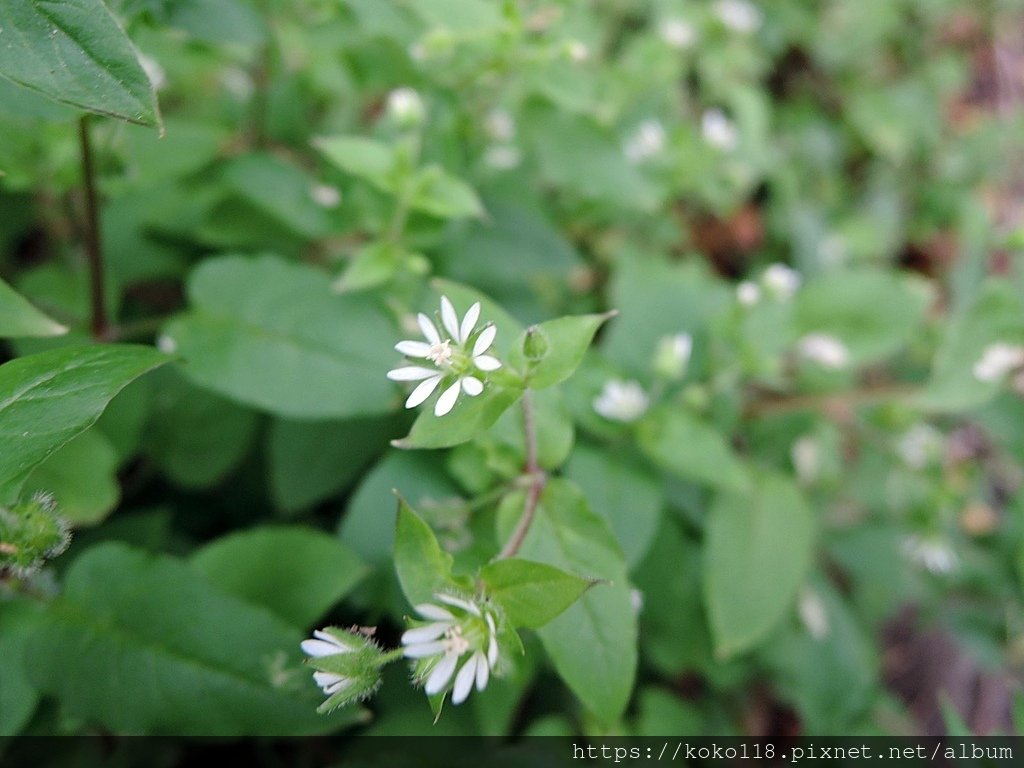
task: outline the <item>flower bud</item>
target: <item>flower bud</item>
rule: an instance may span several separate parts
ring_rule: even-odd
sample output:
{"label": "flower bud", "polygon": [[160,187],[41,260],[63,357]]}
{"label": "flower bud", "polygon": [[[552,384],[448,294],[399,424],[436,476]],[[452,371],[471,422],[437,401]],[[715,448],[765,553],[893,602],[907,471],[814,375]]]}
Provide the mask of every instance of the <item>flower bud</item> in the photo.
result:
{"label": "flower bud", "polygon": [[387,113],[395,123],[404,128],[416,128],[426,119],[426,108],[422,99],[417,91],[408,87],[392,90],[387,99]]}
{"label": "flower bud", "polygon": [[318,708],[318,713],[326,713],[352,702],[367,698],[375,692],[381,682],[380,669],[387,661],[381,649],[366,635],[333,627],[328,627],[322,630],[315,630],[313,638],[303,641],[301,645],[303,652],[310,656],[305,662],[315,669],[313,676],[316,683],[328,697]]}
{"label": "flower bud", "polygon": [[693,342],[691,334],[675,334],[677,335],[662,338],[658,344],[654,359],[653,367],[657,375],[668,380],[679,380],[684,377],[691,357]]}
{"label": "flower bud", "polygon": [[536,362],[542,359],[547,353],[549,349],[549,344],[545,332],[538,326],[534,325],[527,328],[523,343],[523,353],[526,359],[531,362]]}
{"label": "flower bud", "polygon": [[38,493],[28,501],[20,503],[9,509],[0,507],[0,569],[7,568],[19,576],[27,576],[39,568],[45,560],[55,557],[66,549],[70,541],[69,529],[65,520],[56,513],[56,505],[51,495]]}

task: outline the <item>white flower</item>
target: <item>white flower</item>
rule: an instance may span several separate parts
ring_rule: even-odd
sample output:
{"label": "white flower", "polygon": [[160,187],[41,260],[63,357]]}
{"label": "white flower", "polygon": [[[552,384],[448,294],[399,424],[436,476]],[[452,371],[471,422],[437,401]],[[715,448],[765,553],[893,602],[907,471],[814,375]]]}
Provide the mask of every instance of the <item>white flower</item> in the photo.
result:
{"label": "white flower", "polygon": [[982,356],[973,367],[974,377],[980,381],[990,383],[999,381],[1016,369],[1024,367],[1024,346],[1013,345],[1002,342],[997,342],[986,347],[983,352]]}
{"label": "white flower", "polygon": [[801,276],[797,271],[781,263],[774,263],[767,268],[762,276],[762,282],[767,292],[777,299],[784,301],[790,299],[798,289],[801,283]]}
{"label": "white flower", "polygon": [[696,38],[696,33],[692,25],[683,19],[677,18],[671,18],[663,21],[659,26],[659,34],[662,39],[671,46],[678,49],[685,49],[692,45]]}
{"label": "white flower", "polygon": [[905,464],[914,469],[922,469],[941,455],[943,448],[943,435],[933,427],[924,423],[919,423],[910,428],[898,441],[896,447],[896,452]]}
{"label": "white flower", "polygon": [[762,15],[759,9],[745,0],[717,0],[714,6],[715,13],[724,25],[733,31],[746,34],[756,31],[762,23]]}
{"label": "white flower", "polygon": [[849,352],[845,345],[836,337],[822,333],[813,333],[805,336],[798,342],[798,351],[804,357],[826,368],[837,369],[844,368],[849,362]]}
{"label": "white flower", "polygon": [[913,562],[924,567],[929,571],[936,574],[944,574],[952,572],[958,565],[957,555],[948,542],[937,536],[924,536],[912,535],[903,542],[903,550],[906,556]]}
{"label": "white flower", "polygon": [[707,110],[702,114],[702,134],[706,142],[716,148],[725,151],[734,150],[738,144],[738,133],[736,127],[726,116],[722,110],[716,108]]}
{"label": "white flower", "polygon": [[435,403],[434,412],[436,416],[444,416],[452,410],[461,391],[474,398],[484,390],[484,383],[474,374],[478,371],[486,373],[501,368],[501,361],[487,353],[493,343],[497,332],[494,325],[487,325],[477,334],[475,330],[481,308],[479,301],[471,306],[460,323],[452,303],[445,295],[440,300],[442,325],[449,335],[443,339],[438,328],[430,318],[420,312],[417,319],[419,327],[427,341],[404,340],[394,346],[397,351],[408,357],[426,360],[436,366],[432,368],[417,365],[399,367],[388,372],[387,377],[394,381],[420,381],[406,400],[405,408],[413,408],[424,402],[444,380],[450,382]]}
{"label": "white flower", "polygon": [[737,299],[742,306],[746,307],[750,307],[758,303],[761,297],[761,291],[759,286],[755,283],[751,281],[742,281],[737,286],[736,293]]}
{"label": "white flower", "polygon": [[315,184],[310,189],[310,198],[319,206],[326,209],[332,209],[337,207],[341,201],[341,192],[337,187],[325,184]]}
{"label": "white flower", "polygon": [[371,695],[380,684],[381,650],[370,638],[354,632],[330,627],[314,631],[314,637],[301,642],[301,649],[309,658],[306,663],[314,667],[313,680],[328,698],[318,710],[325,713],[352,701]]}
{"label": "white flower", "polygon": [[613,379],[606,382],[599,396],[594,399],[593,408],[600,415],[607,419],[626,423],[635,421],[645,413],[649,405],[649,397],[640,384],[634,380],[624,381],[617,379]]}
{"label": "white flower", "polygon": [[[339,637],[324,630],[314,630],[314,639],[304,640],[301,644],[302,651],[313,658],[320,658],[347,653],[357,650],[357,646],[349,643]],[[334,695],[356,682],[355,678],[325,671],[316,671],[313,676],[316,683],[326,695]]]}
{"label": "white flower", "polygon": [[663,150],[666,140],[666,133],[661,123],[655,119],[650,119],[641,123],[633,133],[624,141],[623,150],[628,160],[633,163],[638,163],[656,156]]}
{"label": "white flower", "polygon": [[454,676],[452,688],[452,703],[458,705],[467,698],[474,684],[478,691],[483,691],[498,660],[497,621],[494,609],[488,604],[440,593],[434,597],[445,606],[430,603],[418,605],[415,609],[426,621],[405,632],[401,638],[405,657],[417,661],[416,676],[424,685],[425,692],[429,697],[438,694],[446,689]]}
{"label": "white flower", "polygon": [[178,347],[176,340],[170,336],[165,334],[161,334],[157,337],[156,344],[157,348],[162,352],[166,354],[175,354]]}
{"label": "white flower", "polygon": [[790,448],[791,459],[798,478],[802,484],[808,485],[814,482],[819,475],[821,462],[820,449],[818,442],[813,436],[806,435],[797,439]]}
{"label": "white flower", "polygon": [[426,114],[426,109],[422,99],[417,91],[409,87],[401,87],[390,92],[387,99],[387,113],[399,124],[405,126],[415,126],[422,122]]}
{"label": "white flower", "polygon": [[668,379],[677,380],[684,376],[692,354],[693,340],[691,334],[681,333],[672,336],[662,337],[658,344],[654,359],[654,369],[660,375]]}
{"label": "white flower", "polygon": [[496,141],[501,142],[510,142],[516,135],[516,125],[513,116],[506,110],[499,108],[494,108],[487,116],[485,123],[485,127],[489,136]]}
{"label": "white flower", "polygon": [[522,153],[517,146],[510,144],[498,144],[494,145],[490,145],[485,151],[483,160],[486,165],[496,170],[509,170],[518,167],[522,161]]}
{"label": "white flower", "polygon": [[578,63],[586,61],[590,56],[590,51],[587,45],[580,41],[575,40],[569,42],[566,47],[566,52],[569,58],[574,62]]}
{"label": "white flower", "polygon": [[813,639],[821,641],[830,634],[830,626],[826,606],[817,592],[805,586],[800,591],[798,602],[798,614],[804,626]]}

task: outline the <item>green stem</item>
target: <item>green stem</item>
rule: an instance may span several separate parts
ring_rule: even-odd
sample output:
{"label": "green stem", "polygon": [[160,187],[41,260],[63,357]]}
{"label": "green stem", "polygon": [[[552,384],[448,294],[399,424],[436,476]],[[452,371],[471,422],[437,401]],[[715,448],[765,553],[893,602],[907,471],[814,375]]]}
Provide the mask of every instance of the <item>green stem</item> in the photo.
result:
{"label": "green stem", "polygon": [[378,666],[383,666],[403,658],[404,652],[404,647],[399,647],[389,651],[382,653],[380,657],[378,657]]}
{"label": "green stem", "polygon": [[530,484],[527,490],[523,513],[507,543],[498,555],[496,559],[507,559],[515,556],[522,544],[534,519],[540,496],[546,482],[546,478],[539,465],[534,405],[531,390],[526,389],[521,400],[525,444],[526,448],[526,463],[524,477],[529,479]]}
{"label": "green stem", "polygon": [[105,307],[104,284],[104,267],[101,240],[95,170],[89,128],[89,115],[83,115],[79,121],[79,134],[86,210],[85,233],[85,246],[89,268],[91,317],[90,326],[92,337],[97,340],[105,340],[109,329]]}

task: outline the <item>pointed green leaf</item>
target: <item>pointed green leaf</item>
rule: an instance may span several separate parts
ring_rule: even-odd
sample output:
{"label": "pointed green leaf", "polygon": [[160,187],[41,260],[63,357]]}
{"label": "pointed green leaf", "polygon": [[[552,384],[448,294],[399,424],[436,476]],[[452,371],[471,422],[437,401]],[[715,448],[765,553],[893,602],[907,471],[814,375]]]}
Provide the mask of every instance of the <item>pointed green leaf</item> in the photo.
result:
{"label": "pointed green leaf", "polygon": [[388,145],[375,140],[359,136],[333,136],[316,138],[312,144],[322,153],[327,160],[340,169],[365,180],[385,192],[395,192],[393,176],[396,163],[395,153]]}
{"label": "pointed green leaf", "polygon": [[394,549],[395,566],[402,589],[411,604],[416,605],[433,601],[435,592],[451,589],[459,589],[465,586],[453,580],[452,573],[453,558],[450,554],[442,550],[432,530],[401,497],[399,500]]}
{"label": "pointed green leaf", "polygon": [[29,301],[16,292],[5,282],[0,279],[0,337],[43,337],[63,335],[68,331],[67,327],[53,320],[34,307]]}
{"label": "pointed green leaf", "polygon": [[[518,553],[520,557],[564,569],[585,577],[607,580],[588,591],[566,610],[539,630],[538,634],[558,673],[586,706],[605,722],[611,722],[620,716],[629,700],[633,684],[637,658],[637,625],[623,556],[604,520],[591,512],[580,490],[570,482],[556,478],[548,482],[541,496],[532,525]],[[522,513],[526,494],[516,493],[507,497],[498,511],[499,538],[506,541]]]}
{"label": "pointed green leaf", "polygon": [[159,117],[154,92],[149,79],[138,60],[138,54],[102,0],[9,0],[0,5],[0,76],[55,100],[81,109],[146,125],[158,125]]}
{"label": "pointed green leaf", "polygon": [[266,611],[222,592],[185,564],[168,556],[154,556],[121,544],[101,544],[80,555],[68,569],[61,596],[51,604],[25,650],[30,680],[42,691],[57,698],[67,715],[118,733],[234,736],[315,734],[331,731],[359,716],[353,709],[325,718],[314,711],[323,698],[301,661],[300,643],[304,634]]}
{"label": "pointed green leaf", "polygon": [[[527,371],[526,384],[536,390],[552,386],[566,380],[578,367],[600,326],[618,313],[608,313],[563,317],[534,326],[523,334],[513,349],[512,364]],[[546,348],[536,362],[531,363],[526,358],[523,348],[529,334],[543,341]]]}
{"label": "pointed green leaf", "polygon": [[331,290],[329,276],[314,269],[266,255],[258,257],[227,256],[208,260],[191,274],[188,286],[191,310],[165,327],[166,342],[175,348],[184,361],[181,371],[195,383],[236,400],[279,415],[294,418],[335,418],[383,413],[398,404],[385,374],[397,361],[392,347],[393,327],[375,297],[365,294],[340,296]]}
{"label": "pointed green leaf", "polygon": [[443,382],[437,393],[422,406],[422,410],[407,436],[392,443],[395,447],[404,449],[425,448],[441,448],[454,446],[472,439],[490,428],[506,410],[521,397],[520,390],[498,388],[490,385],[483,393],[475,397],[469,397],[462,393],[452,411],[440,417],[433,415],[433,403],[449,382]]}
{"label": "pointed green leaf", "polygon": [[116,506],[120,499],[121,491],[117,476],[119,461],[114,445],[96,428],[82,433],[63,446],[35,468],[25,483],[24,495],[37,491],[51,494],[56,502],[58,514],[74,526],[91,525],[101,522]]}
{"label": "pointed green leaf", "polygon": [[197,551],[191,559],[191,566],[221,589],[246,601],[266,608],[293,626],[307,628],[350,591],[366,573],[366,567],[352,551],[335,537],[310,529],[296,526],[258,528],[235,533],[216,540]]}
{"label": "pointed green leaf", "polygon": [[719,496],[710,512],[705,533],[704,577],[705,599],[717,653],[724,658],[750,648],[767,635],[792,606],[798,589],[811,563],[815,527],[813,515],[797,488],[790,481],[778,476],[765,474],[758,477],[753,495],[729,494]]}
{"label": "pointed green leaf", "polygon": [[12,502],[32,470],[56,450],[93,424],[113,397],[132,380],[167,361],[166,357],[152,348],[129,345],[108,345],[63,348],[16,359],[0,367],[0,503]]}
{"label": "pointed green leaf", "polygon": [[637,430],[638,445],[657,465],[683,479],[726,490],[743,491],[749,487],[750,479],[747,469],[731,448],[725,437],[713,427],[678,407],[667,406],[651,411],[639,424]]}
{"label": "pointed green leaf", "polygon": [[542,627],[563,612],[595,583],[552,566],[520,559],[507,559],[490,563],[481,569],[479,576],[487,591],[487,595],[503,607],[509,620],[514,626],[535,629]]}

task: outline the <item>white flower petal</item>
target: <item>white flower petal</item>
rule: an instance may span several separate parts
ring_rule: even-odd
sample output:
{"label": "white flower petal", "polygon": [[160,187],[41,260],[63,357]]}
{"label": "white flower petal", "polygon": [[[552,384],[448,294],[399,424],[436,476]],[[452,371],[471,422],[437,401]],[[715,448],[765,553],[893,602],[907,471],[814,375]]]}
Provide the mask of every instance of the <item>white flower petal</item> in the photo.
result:
{"label": "white flower petal", "polygon": [[466,376],[460,380],[463,390],[467,395],[475,397],[483,391],[483,383],[471,376]]}
{"label": "white flower petal", "polygon": [[497,330],[495,326],[492,324],[484,328],[474,344],[473,353],[474,357],[482,354],[491,346],[495,338]]}
{"label": "white flower petal", "polygon": [[428,678],[424,690],[427,695],[435,695],[444,689],[454,672],[458,657],[453,654],[447,654],[438,663]]}
{"label": "white flower petal", "polygon": [[409,396],[405,404],[405,408],[414,408],[426,400],[433,392],[442,379],[442,375],[436,375],[431,378],[424,381],[415,388]]}
{"label": "white flower petal", "polygon": [[419,313],[417,317],[417,321],[424,336],[430,344],[440,344],[441,340],[440,335],[433,322],[426,314]]}
{"label": "white flower petal", "polygon": [[489,640],[487,656],[488,664],[493,668],[497,662],[498,658],[498,646],[495,637],[491,636]]}
{"label": "white flower petal", "polygon": [[417,381],[439,375],[437,370],[418,366],[407,366],[390,370],[387,375],[387,378],[393,381]]}
{"label": "white flower petal", "polygon": [[312,657],[321,657],[339,654],[347,651],[347,648],[331,642],[317,639],[308,639],[301,642],[301,648],[303,652]]}
{"label": "white flower petal", "polygon": [[395,345],[395,349],[402,354],[410,357],[425,358],[431,353],[432,347],[428,343],[411,340],[407,340],[399,342]]}
{"label": "white flower petal", "polygon": [[454,621],[455,617],[452,613],[441,607],[427,603],[415,606],[416,611],[425,618],[437,620],[449,620]]}
{"label": "white flower petal", "polygon": [[347,679],[340,675],[333,673],[318,671],[313,674],[314,680],[318,686],[325,689],[326,692],[327,687],[343,682]]}
{"label": "white flower petal", "polygon": [[462,343],[459,332],[459,326],[457,314],[451,302],[446,296],[441,296],[441,315],[442,323],[452,339],[458,343]]}
{"label": "white flower petal", "polygon": [[350,678],[343,678],[332,684],[323,687],[323,692],[328,695],[332,695],[349,686],[354,681]]}
{"label": "white flower petal", "polygon": [[493,371],[501,368],[502,364],[497,358],[489,355],[478,355],[473,358],[473,362],[477,368],[483,371]]}
{"label": "white flower petal", "polygon": [[459,671],[456,677],[452,693],[452,703],[457,705],[463,702],[467,697],[472,688],[473,682],[475,678],[478,661],[477,654],[473,654],[465,663]]}
{"label": "white flower petal", "polygon": [[408,630],[401,636],[401,644],[406,645],[428,642],[440,638],[451,625],[450,621],[441,621]]}
{"label": "white flower petal", "polygon": [[434,642],[415,644],[405,647],[403,654],[405,658],[423,658],[438,655],[444,652],[446,648],[444,641],[438,641]]}
{"label": "white flower petal", "polygon": [[454,596],[442,593],[434,595],[440,600],[448,604],[459,608],[476,616],[481,616],[480,612],[476,605],[470,602]]}
{"label": "white flower petal", "polygon": [[457,381],[446,389],[438,399],[434,408],[434,414],[439,417],[443,416],[450,412],[455,405],[460,389],[459,381]]}
{"label": "white flower petal", "polygon": [[470,308],[464,317],[460,327],[459,342],[464,343],[469,337],[475,327],[480,315],[481,306],[479,302],[475,302]]}
{"label": "white flower petal", "polygon": [[478,657],[476,676],[476,686],[478,691],[483,691],[485,688],[489,679],[490,665],[488,661],[484,657],[482,651],[477,651],[476,655]]}

